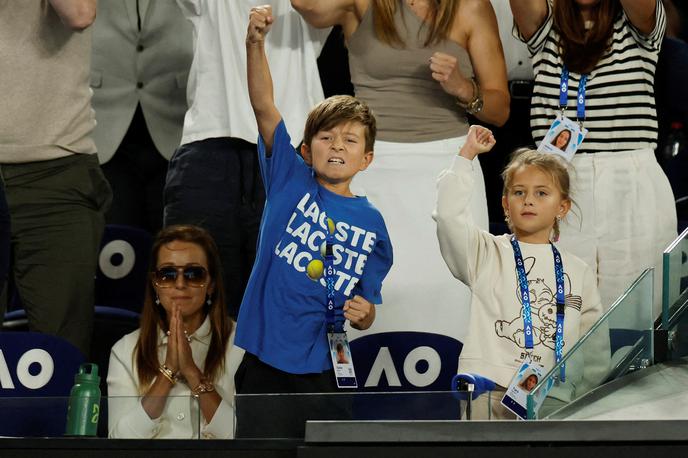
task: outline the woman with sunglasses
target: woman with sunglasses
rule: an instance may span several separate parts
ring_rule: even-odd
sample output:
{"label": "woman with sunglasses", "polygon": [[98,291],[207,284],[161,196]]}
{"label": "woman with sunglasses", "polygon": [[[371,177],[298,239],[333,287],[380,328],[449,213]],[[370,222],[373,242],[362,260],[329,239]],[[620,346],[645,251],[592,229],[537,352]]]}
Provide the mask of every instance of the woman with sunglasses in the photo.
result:
{"label": "woman with sunglasses", "polygon": [[180,225],[167,227],[158,233],[152,247],[150,280],[147,285],[139,329],[123,337],[112,348],[107,379],[109,400],[108,404],[109,436],[115,438],[231,438],[233,434],[234,371],[241,355],[229,359],[233,338],[233,324],[226,313],[220,264],[216,244],[205,230],[194,226]]}

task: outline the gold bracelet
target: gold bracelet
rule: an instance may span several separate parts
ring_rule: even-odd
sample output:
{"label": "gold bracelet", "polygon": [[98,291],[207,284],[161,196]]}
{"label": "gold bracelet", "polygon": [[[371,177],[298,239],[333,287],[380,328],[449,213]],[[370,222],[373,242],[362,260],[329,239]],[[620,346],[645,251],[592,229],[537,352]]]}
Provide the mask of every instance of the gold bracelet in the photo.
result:
{"label": "gold bracelet", "polygon": [[476,82],[475,78],[471,78],[471,81],[473,89],[473,95],[471,100],[467,102],[464,102],[457,98],[456,104],[464,109],[467,113],[473,115],[478,113],[482,110],[483,106],[483,100],[480,88]]}
{"label": "gold bracelet", "polygon": [[176,382],[176,374],[170,369],[165,365],[160,365],[159,370],[170,382],[173,386]]}
{"label": "gold bracelet", "polygon": [[210,382],[206,380],[202,379],[196,387],[191,390],[192,397],[198,398],[201,394],[215,391],[214,385]]}

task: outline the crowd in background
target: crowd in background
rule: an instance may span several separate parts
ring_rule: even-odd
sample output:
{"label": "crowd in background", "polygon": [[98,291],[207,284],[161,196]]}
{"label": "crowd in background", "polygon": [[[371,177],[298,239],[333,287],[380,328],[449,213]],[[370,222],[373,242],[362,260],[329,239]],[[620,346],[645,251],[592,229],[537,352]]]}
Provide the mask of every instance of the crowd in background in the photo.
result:
{"label": "crowd in background", "polygon": [[[395,305],[378,309],[375,333],[398,327],[393,315],[402,315],[409,331],[428,329],[433,315],[447,316],[445,326],[469,333],[465,314],[472,294],[442,262],[431,214],[436,202],[436,177],[463,145],[471,123],[491,127],[497,142],[494,151],[473,160],[474,188],[469,209],[478,227],[499,234],[509,231],[502,206],[502,170],[514,148],[539,144],[560,111],[558,90],[564,61],[569,62],[571,98],[563,114],[576,120],[575,91],[587,81],[587,138],[574,160],[574,216],[561,221],[562,245],[591,265],[606,308],[645,267],[655,265],[662,248],[676,236],[677,222],[688,220],[685,173],[688,153],[688,94],[683,83],[688,73],[688,5],[677,1],[600,2],[590,17],[581,16],[593,26],[566,21],[576,10],[577,0],[508,1],[352,0],[333,1],[109,0],[91,0],[27,0],[18,5],[0,2],[0,57],[12,71],[0,72],[0,83],[7,89],[0,118],[0,166],[4,196],[0,200],[0,276],[7,279],[2,306],[14,297],[26,309],[31,329],[64,337],[88,355],[92,332],[94,271],[104,224],[124,224],[155,233],[174,224],[206,229],[186,241],[203,247],[208,307],[188,335],[205,326],[222,336],[221,357],[208,372],[200,340],[162,334],[166,342],[176,338],[186,358],[185,389],[148,359],[146,373],[116,383],[136,391],[155,378],[172,382],[164,396],[181,389],[207,395],[206,377],[218,379],[216,368],[240,364],[241,351],[230,361],[232,322],[240,316],[240,305],[253,268],[266,195],[259,165],[258,133],[246,83],[246,27],[250,8],[270,2],[275,21],[265,43],[274,85],[274,100],[297,149],[309,110],[330,94],[354,94],[370,106],[378,118],[374,164],[351,183],[355,193],[368,196],[384,217],[394,249],[394,264],[384,283],[385,302]],[[177,325],[173,308],[155,294],[164,279],[149,284],[144,311],[149,341]],[[227,432],[214,429],[211,420],[235,385],[225,379],[204,408],[207,434],[225,437]],[[150,402],[140,411],[125,413],[153,435],[160,429],[141,415],[159,415],[161,407]],[[137,343],[135,336],[115,348],[115,355],[124,362]],[[158,276],[159,247],[186,236],[174,233],[155,249],[152,268]],[[228,313],[208,315],[214,306]],[[609,170],[608,176],[595,176],[599,169]],[[179,363],[168,358],[160,368]]]}

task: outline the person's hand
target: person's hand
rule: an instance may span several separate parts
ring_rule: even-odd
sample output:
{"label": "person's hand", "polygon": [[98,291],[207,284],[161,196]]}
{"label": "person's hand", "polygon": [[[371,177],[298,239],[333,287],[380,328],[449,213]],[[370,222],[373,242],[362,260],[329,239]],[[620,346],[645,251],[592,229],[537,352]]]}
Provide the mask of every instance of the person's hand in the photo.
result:
{"label": "person's hand", "polygon": [[468,159],[472,160],[478,155],[489,151],[493,148],[496,142],[492,132],[488,129],[479,125],[472,125],[469,130],[466,140],[459,153],[459,155]]}
{"label": "person's hand", "polygon": [[249,22],[246,40],[248,44],[256,44],[264,42],[266,36],[270,29],[273,22],[272,10],[272,6],[268,5],[263,5],[261,6],[253,7],[250,12],[249,18]]}
{"label": "person's hand", "polygon": [[176,336],[176,344],[178,351],[179,373],[188,381],[194,380],[200,376],[201,372],[198,368],[193,360],[188,333],[184,328],[180,309],[176,307],[174,312],[177,318],[177,322],[180,323],[179,331]]}
{"label": "person's hand", "polygon": [[364,298],[358,295],[357,295],[350,299],[346,300],[343,308],[344,316],[346,319],[350,320],[351,326],[357,329],[362,330],[368,329],[372,324],[375,318],[375,305],[371,303]]}
{"label": "person's hand", "polygon": [[168,337],[166,358],[164,365],[174,373],[178,373],[179,369],[178,348],[176,335],[180,332],[180,322],[174,310],[169,314],[168,319],[169,324],[167,333]]}
{"label": "person's hand", "polygon": [[444,91],[464,102],[469,103],[473,98],[473,85],[469,79],[460,72],[457,58],[451,55],[439,52],[435,52],[430,59],[430,64],[429,64],[433,79],[439,82]]}

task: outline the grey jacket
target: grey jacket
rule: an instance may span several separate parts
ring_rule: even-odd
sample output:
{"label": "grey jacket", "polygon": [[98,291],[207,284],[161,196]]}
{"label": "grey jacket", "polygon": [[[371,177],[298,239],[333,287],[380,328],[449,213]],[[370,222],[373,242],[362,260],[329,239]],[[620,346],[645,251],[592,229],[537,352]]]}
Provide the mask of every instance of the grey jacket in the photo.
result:
{"label": "grey jacket", "polygon": [[137,0],[109,0],[98,2],[97,18],[93,30],[93,47],[91,69],[91,86],[94,92],[93,105],[96,112],[97,125],[93,135],[96,143],[100,162],[105,163],[114,155],[128,129],[138,103],[141,105],[148,129],[158,150],[168,160],[180,142],[185,112],[187,108],[186,95],[186,84],[193,54],[192,26],[184,17],[176,2],[169,0],[138,0],[140,14],[137,14]]}

